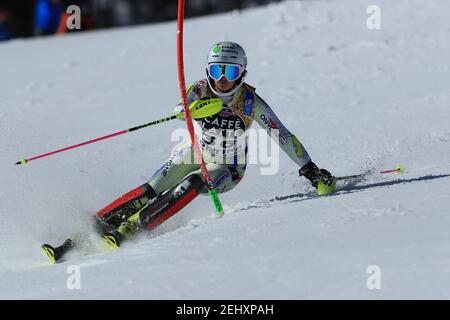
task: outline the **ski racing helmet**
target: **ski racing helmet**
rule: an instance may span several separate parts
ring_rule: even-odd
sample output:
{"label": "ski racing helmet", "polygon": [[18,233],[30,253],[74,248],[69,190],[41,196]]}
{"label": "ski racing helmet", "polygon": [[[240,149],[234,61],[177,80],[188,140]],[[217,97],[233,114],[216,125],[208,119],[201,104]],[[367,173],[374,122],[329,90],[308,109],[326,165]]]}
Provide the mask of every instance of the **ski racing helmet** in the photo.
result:
{"label": "ski racing helmet", "polygon": [[[244,79],[247,73],[246,69],[247,63],[247,57],[243,48],[238,43],[225,41],[214,44],[210,50],[207,57],[206,71],[208,84],[211,90],[218,96],[231,96],[241,87],[244,82]],[[218,92],[214,87],[214,80],[220,80],[224,75],[228,81],[236,81],[235,86],[226,92]]]}

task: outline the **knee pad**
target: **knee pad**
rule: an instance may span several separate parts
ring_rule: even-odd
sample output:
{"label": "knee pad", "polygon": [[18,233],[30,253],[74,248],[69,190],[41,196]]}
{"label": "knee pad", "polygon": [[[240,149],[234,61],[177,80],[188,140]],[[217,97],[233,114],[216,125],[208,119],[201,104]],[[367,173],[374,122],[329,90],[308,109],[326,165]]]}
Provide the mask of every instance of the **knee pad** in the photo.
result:
{"label": "knee pad", "polygon": [[95,218],[103,224],[110,225],[117,228],[121,223],[125,221],[132,215],[138,211],[143,207],[151,200],[156,197],[156,194],[152,187],[147,183],[145,183],[120,197],[104,208],[95,214]]}
{"label": "knee pad", "polygon": [[186,177],[178,184],[164,193],[153,202],[151,203],[140,212],[139,218],[141,223],[146,229],[151,230],[172,216],[192,201],[201,191],[206,186],[200,176],[196,174],[193,174]]}

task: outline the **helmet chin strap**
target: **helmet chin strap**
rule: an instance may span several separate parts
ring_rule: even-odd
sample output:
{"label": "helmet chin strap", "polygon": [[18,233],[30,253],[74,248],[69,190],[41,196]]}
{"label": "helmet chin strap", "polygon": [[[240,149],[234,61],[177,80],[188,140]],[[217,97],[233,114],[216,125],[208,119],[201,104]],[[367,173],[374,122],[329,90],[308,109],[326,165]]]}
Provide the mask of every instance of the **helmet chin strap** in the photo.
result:
{"label": "helmet chin strap", "polygon": [[226,92],[222,92],[218,90],[215,90],[214,87],[213,83],[211,83],[211,78],[208,74],[207,81],[209,86],[212,92],[218,96],[221,97],[221,96],[226,97],[233,95],[236,91],[240,89],[244,82],[244,80],[247,74],[247,70],[245,70],[243,74],[240,78],[240,83],[230,90]]}

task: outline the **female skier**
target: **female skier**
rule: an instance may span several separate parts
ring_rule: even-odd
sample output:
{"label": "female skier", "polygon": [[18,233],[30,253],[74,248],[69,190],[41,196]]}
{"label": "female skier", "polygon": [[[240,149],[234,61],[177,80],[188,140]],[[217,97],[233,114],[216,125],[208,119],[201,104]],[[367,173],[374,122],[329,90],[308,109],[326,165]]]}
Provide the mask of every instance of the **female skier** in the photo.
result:
{"label": "female skier", "polygon": [[[199,142],[208,171],[214,186],[219,193],[229,191],[239,183],[245,173],[247,161],[248,141],[245,134],[254,120],[272,136],[284,151],[295,163],[299,168],[299,175],[308,179],[321,195],[334,192],[336,180],[327,170],[318,168],[313,162],[305,149],[300,142],[281,122],[266,102],[256,93],[254,88],[244,82],[246,75],[247,58],[242,46],[233,42],[221,42],[214,45],[209,52],[206,65],[206,79],[195,82],[186,90],[189,105],[195,100],[220,97],[223,101],[222,111],[210,117],[194,120],[200,132]],[[113,247],[118,247],[123,239],[129,238],[140,229],[153,229],[179,211],[201,193],[208,192],[200,171],[199,164],[195,162],[193,149],[190,144],[178,148],[148,182],[129,192],[95,214],[103,239]],[[180,104],[177,111],[181,112]]]}

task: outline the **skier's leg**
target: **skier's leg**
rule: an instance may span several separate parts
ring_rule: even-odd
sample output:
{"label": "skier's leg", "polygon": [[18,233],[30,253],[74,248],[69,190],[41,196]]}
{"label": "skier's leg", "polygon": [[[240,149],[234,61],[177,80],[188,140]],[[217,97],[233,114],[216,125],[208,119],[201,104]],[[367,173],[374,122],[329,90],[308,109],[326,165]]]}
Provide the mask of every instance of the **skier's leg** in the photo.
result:
{"label": "skier's leg", "polygon": [[139,224],[143,229],[152,230],[182,209],[200,194],[205,187],[205,185],[201,177],[197,172],[189,175],[176,185],[164,193],[154,201],[150,203],[130,219],[139,220]]}
{"label": "skier's leg", "polygon": [[[121,234],[132,235],[139,224],[139,228],[144,228],[148,225],[148,229],[152,228],[148,216],[142,224],[139,216],[147,215],[154,217],[155,221],[153,224],[157,226],[159,219],[166,220],[171,215],[171,211],[160,210],[160,214],[165,213],[162,217],[158,219],[151,214],[163,206],[167,208],[174,206],[179,210],[192,200],[200,191],[203,187],[201,178],[195,178],[185,179],[191,174],[199,170],[199,165],[195,163],[193,150],[190,145],[184,145],[174,151],[165,163],[155,173],[150,179],[148,184],[157,196],[154,200],[149,202],[140,209],[135,211],[133,216],[128,219],[128,223],[124,223],[117,229],[123,233]],[[181,197],[183,189],[189,189],[187,193],[187,197]],[[186,188],[189,184],[192,188]],[[177,195],[176,200],[174,198],[175,194]],[[194,191],[190,191],[193,187]]]}
{"label": "skier's leg", "polygon": [[189,203],[204,189],[205,185],[199,174],[190,174],[175,186],[165,192],[145,206],[133,215],[127,221],[123,223],[115,230],[109,231],[103,234],[103,239],[113,248],[118,247],[124,238],[129,238],[142,229],[152,230],[172,216],[183,208]]}
{"label": "skier's leg", "polygon": [[[104,238],[113,246],[118,246],[123,237],[128,237],[132,235],[140,229],[152,230],[172,216],[183,208],[189,203],[199,194],[208,191],[201,177],[201,173],[197,164],[193,161],[194,155],[191,147],[187,146],[176,151],[169,159],[153,176],[150,180],[149,184],[158,196],[143,207],[133,215],[114,232],[110,232],[111,239],[107,233]],[[218,192],[225,192],[233,188],[240,181],[245,171],[245,165],[237,166],[232,166],[211,163],[206,166],[214,185]]]}
{"label": "skier's leg", "polygon": [[[140,228],[144,228],[148,230],[152,230],[175,214],[187,205],[201,193],[207,193],[207,188],[201,176],[200,170],[197,170],[187,175],[183,180],[171,188],[139,211],[128,220],[131,222],[131,227],[124,223],[119,230],[123,235],[131,235]],[[241,179],[245,171],[245,166],[237,167],[218,164],[208,164],[207,168],[213,184],[217,191],[222,193],[231,190]]]}
{"label": "skier's leg", "polygon": [[[229,191],[235,187],[239,183],[243,177],[246,169],[246,165],[227,165],[211,163],[207,165],[208,172],[211,178],[214,187],[218,193],[224,193]],[[207,189],[203,189],[203,193],[207,193]]]}
{"label": "skier's leg", "polygon": [[155,198],[178,183],[189,173],[198,169],[200,167],[193,161],[194,155],[190,145],[183,145],[172,153],[168,160],[163,165],[152,177],[149,182],[138,187],[119,198],[95,214],[97,230],[101,233],[106,232],[118,228],[122,223],[127,221],[131,216],[144,207],[147,203]]}
{"label": "skier's leg", "polygon": [[148,183],[158,196],[177,185],[182,180],[189,174],[199,169],[199,165],[195,163],[193,150],[191,145],[184,145],[172,152],[171,156],[165,161],[161,168],[156,171],[150,179]]}
{"label": "skier's leg", "polygon": [[[149,184],[158,196],[160,195],[178,184],[183,179],[188,175],[194,173],[201,175],[199,165],[195,163],[194,153],[191,145],[185,145],[174,151],[172,155],[156,173],[150,179]],[[232,189],[242,178],[245,172],[246,164],[229,165],[223,164],[209,163],[207,166],[208,172],[214,185],[218,192],[225,192]]]}
{"label": "skier's leg", "polygon": [[[193,151],[190,145],[184,145],[173,152],[169,158],[151,178],[147,184],[152,191],[155,197],[144,205],[133,211],[133,215],[127,217],[126,221],[119,219],[114,220],[115,224],[115,228],[104,228],[104,239],[113,246],[118,245],[118,240],[114,238],[122,238],[122,235],[130,235],[134,233],[136,229],[141,227],[138,220],[141,213],[145,207],[148,212],[151,204],[151,210],[155,210],[158,203],[166,204],[170,200],[169,191],[178,185],[189,174],[199,169],[199,165],[194,162],[194,156]],[[108,234],[114,235],[109,240]],[[188,195],[192,196],[193,192]]]}

